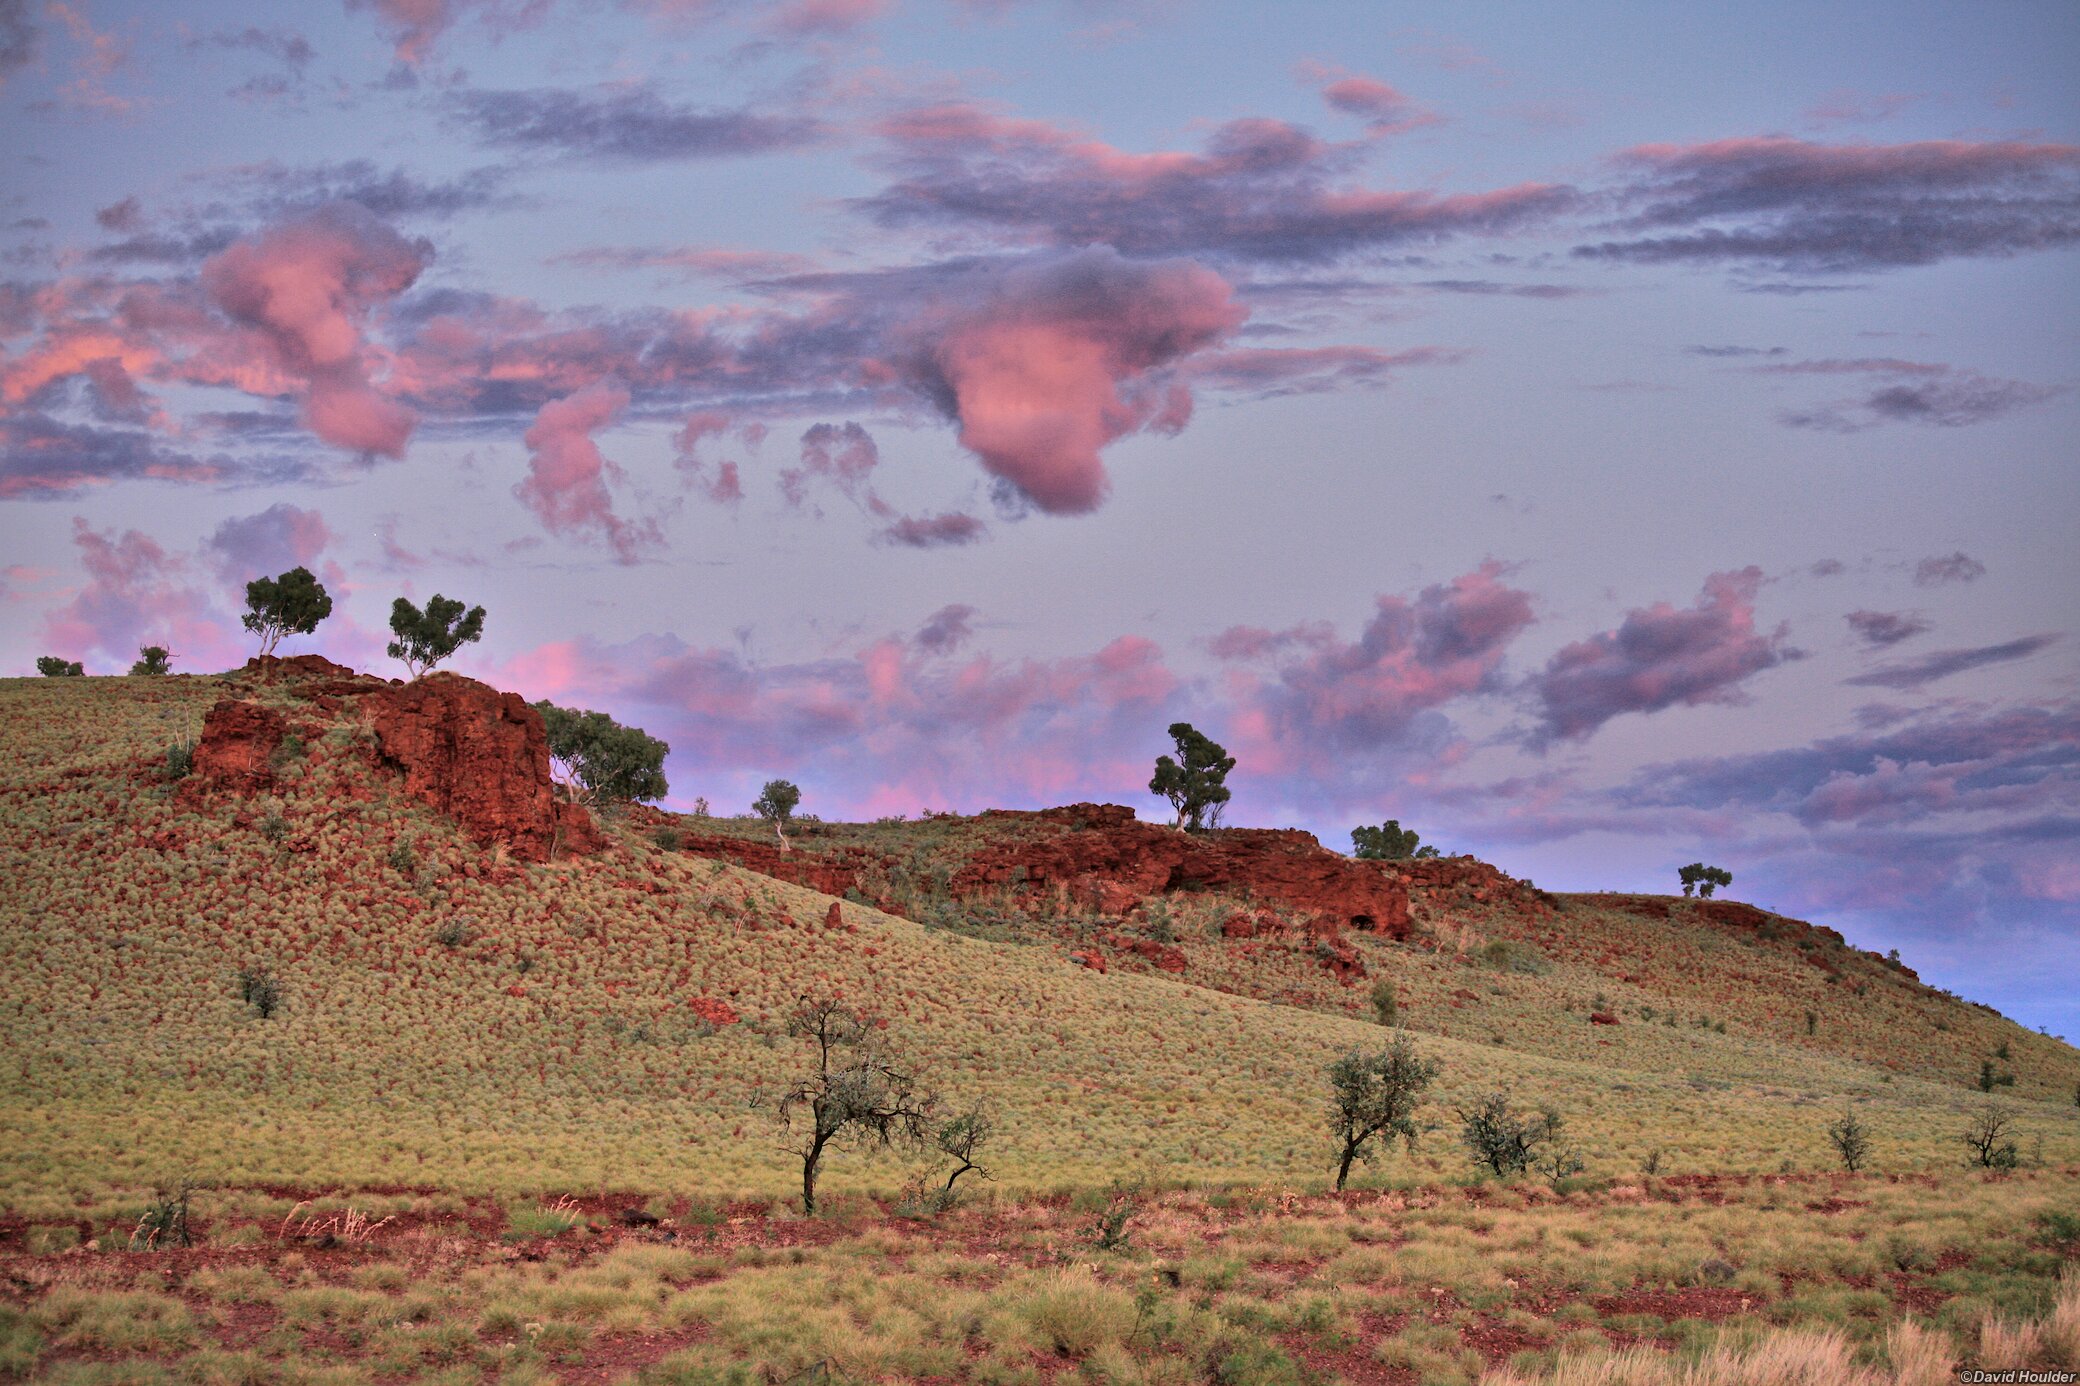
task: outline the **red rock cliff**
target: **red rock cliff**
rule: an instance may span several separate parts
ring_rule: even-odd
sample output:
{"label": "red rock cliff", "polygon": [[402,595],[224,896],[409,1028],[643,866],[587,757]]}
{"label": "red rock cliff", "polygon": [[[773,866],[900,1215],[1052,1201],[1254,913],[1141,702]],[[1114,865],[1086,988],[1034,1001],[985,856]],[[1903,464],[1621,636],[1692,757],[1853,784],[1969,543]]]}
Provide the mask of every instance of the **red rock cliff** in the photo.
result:
{"label": "red rock cliff", "polygon": [[370,691],[361,706],[376,735],[380,760],[403,774],[405,793],[455,818],[477,841],[503,843],[519,859],[534,861],[548,860],[553,845],[562,854],[585,854],[605,844],[583,808],[558,802],[552,795],[546,732],[540,714],[521,697],[455,674],[435,673],[409,684]]}

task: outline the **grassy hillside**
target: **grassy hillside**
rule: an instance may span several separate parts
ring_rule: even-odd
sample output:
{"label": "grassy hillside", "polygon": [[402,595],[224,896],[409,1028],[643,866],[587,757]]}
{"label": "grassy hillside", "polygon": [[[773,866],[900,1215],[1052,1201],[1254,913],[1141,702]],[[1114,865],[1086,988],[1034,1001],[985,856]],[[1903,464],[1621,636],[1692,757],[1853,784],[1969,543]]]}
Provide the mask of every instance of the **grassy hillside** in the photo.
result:
{"label": "grassy hillside", "polygon": [[[291,756],[278,796],[252,800],[159,778],[166,745],[196,736],[216,679],[11,680],[3,685],[7,896],[0,937],[11,984],[0,1012],[8,1056],[0,1134],[11,1189],[55,1196],[194,1170],[242,1180],[430,1184],[461,1189],[633,1187],[779,1191],[789,1178],[753,1103],[800,1066],[781,1024],[798,996],[835,991],[882,1014],[904,1047],[952,1092],[1003,1107],[1005,1175],[1029,1188],[1102,1179],[1148,1166],[1193,1179],[1311,1178],[1323,1172],[1320,1071],[1331,1054],[1381,1034],[1356,1015],[1262,1003],[1159,975],[1092,974],[1049,947],[989,942],[845,904],[841,931],[826,928],[829,897],[658,846],[636,826],[606,856],[548,867],[515,866],[397,797],[360,755],[351,717]],[[1741,1024],[1740,976],[1718,981],[1725,1033],[1683,1021],[1589,1026],[1584,1009],[1601,989],[1621,1011],[1656,985],[1617,982],[1548,940],[1554,970],[1532,977],[1459,962],[1451,951],[1374,944],[1377,972],[1403,980],[1424,1049],[1444,1065],[1437,1110],[1496,1085],[1567,1112],[1593,1169],[1623,1173],[1658,1146],[1671,1169],[1737,1171],[1825,1165],[1823,1126],[1848,1098],[1865,1104],[1887,1166],[1948,1163],[1975,1092],[1962,1083],[1869,1067],[1762,1024]],[[2080,1153],[2069,1093],[2065,1105],[2023,1102],[2025,1139],[2058,1160]],[[1655,967],[1682,977],[1741,947],[1667,922],[1698,960],[1674,967],[1661,941]],[[270,973],[282,992],[279,1013],[265,1020],[241,1000],[240,971]],[[710,1034],[689,1001],[722,1001],[743,1018]],[[893,1174],[851,1161],[833,1177],[888,1181]],[[2018,1098],[2044,1091],[2024,1047]],[[1459,1009],[1432,999],[1450,981],[1477,998]],[[244,690],[293,707],[294,682]],[[1439,1173],[1460,1165],[1442,1140],[1427,1157]]]}
{"label": "grassy hillside", "polygon": [[[1359,939],[1369,982],[1341,986],[1305,948],[1223,938],[1219,921],[1245,904],[1208,895],[1165,897],[1113,918],[996,894],[955,899],[956,861],[1015,819],[808,827],[801,854],[881,861],[862,889],[911,919],[682,851],[683,833],[755,836],[758,824],[631,816],[603,855],[547,866],[518,863],[398,794],[352,711],[323,712],[293,682],[183,678],[0,680],[0,1225],[0,1371],[71,1381],[786,1380],[800,1373],[1041,1383],[1064,1372],[1117,1382],[1465,1381],[1606,1346],[1730,1351],[1744,1325],[1839,1331],[1836,1349],[1883,1361],[1886,1330],[1909,1314],[1945,1325],[1947,1351],[1994,1362],[1980,1318],[2050,1313],[2080,1171],[2073,1051],[1918,986],[1897,970],[1784,930],[1769,938],[1623,899],[1576,898],[1545,914],[1505,899],[1420,898],[1414,939]],[[788,1214],[800,1167],[778,1150],[767,1109],[806,1057],[782,1027],[799,997],[829,993],[866,1007],[950,1098],[988,1100],[1003,1116],[982,1204],[929,1224],[886,1218],[880,1206],[914,1171],[902,1158],[831,1157],[829,1216],[805,1223]],[[1443,1071],[1421,1115],[1431,1134],[1329,1199],[1323,1066],[1342,1049],[1382,1040],[1365,995],[1371,979],[1393,980],[1419,1047]],[[1561,1111],[1588,1167],[1580,1180],[1470,1189],[1451,1108],[1495,1087]],[[168,775],[167,755],[227,693],[275,704],[320,728],[283,748],[272,793],[251,798]],[[1966,1079],[2002,1040],[2025,1169],[2003,1179],[1964,1173],[1958,1134],[1986,1100]],[[194,1178],[203,1248],[148,1257],[80,1252],[125,1246],[152,1189]],[[1833,1176],[1825,1125],[1854,1101],[1875,1134],[1874,1176]],[[1118,945],[1139,937],[1186,954],[1177,975]],[[1080,942],[1111,938],[1106,973],[1070,961]],[[1104,1208],[1122,1197],[1124,1242],[1101,1248]],[[627,1228],[616,1215],[640,1206],[666,1224]]]}

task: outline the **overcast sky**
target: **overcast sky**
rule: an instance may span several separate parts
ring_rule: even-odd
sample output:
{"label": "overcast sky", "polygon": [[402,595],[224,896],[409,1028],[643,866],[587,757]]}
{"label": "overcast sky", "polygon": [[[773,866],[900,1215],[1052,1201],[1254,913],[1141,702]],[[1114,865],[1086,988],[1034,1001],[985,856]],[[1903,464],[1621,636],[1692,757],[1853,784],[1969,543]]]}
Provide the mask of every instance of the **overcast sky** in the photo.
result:
{"label": "overcast sky", "polygon": [[1189,719],[1239,757],[1230,823],[1305,827],[1342,849],[1354,824],[1392,818],[1552,889],[1666,889],[1698,858],[1734,871],[1732,895],[1830,925],[2030,1024],[2080,1035],[2080,685],[2076,685],[2080,9],[2070,4],[1082,3],[1077,0],[354,0],[303,4],[0,0],[0,668],[25,673],[47,652],[120,673],[146,641],[172,646],[177,670],[228,668],[250,651],[236,618],[246,580],[307,563],[339,601],[307,649],[380,672],[390,599],[444,593],[488,606],[486,636],[455,667],[532,696],[605,710],[671,741],[672,806],[738,811],[776,774],[826,818],[1106,799],[1160,816],[1144,786],[1171,721]]}

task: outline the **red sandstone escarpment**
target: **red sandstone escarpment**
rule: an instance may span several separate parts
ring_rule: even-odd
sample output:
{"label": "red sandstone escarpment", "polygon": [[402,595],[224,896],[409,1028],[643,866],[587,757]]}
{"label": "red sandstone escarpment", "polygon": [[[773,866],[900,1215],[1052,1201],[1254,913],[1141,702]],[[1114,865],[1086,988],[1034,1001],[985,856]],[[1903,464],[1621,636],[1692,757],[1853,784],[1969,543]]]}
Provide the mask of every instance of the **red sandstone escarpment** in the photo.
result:
{"label": "red sandstone escarpment", "polygon": [[1062,888],[1106,914],[1122,914],[1147,897],[1170,892],[1200,890],[1247,896],[1328,921],[1332,926],[1405,938],[1410,926],[1406,888],[1370,865],[1325,850],[1311,834],[1295,830],[1230,829],[1199,836],[1136,820],[1131,809],[1115,805],[1080,804],[1034,812],[997,811],[987,817],[1018,820],[1035,831],[991,844],[971,858],[951,882],[957,896],[1007,884],[1034,893]]}

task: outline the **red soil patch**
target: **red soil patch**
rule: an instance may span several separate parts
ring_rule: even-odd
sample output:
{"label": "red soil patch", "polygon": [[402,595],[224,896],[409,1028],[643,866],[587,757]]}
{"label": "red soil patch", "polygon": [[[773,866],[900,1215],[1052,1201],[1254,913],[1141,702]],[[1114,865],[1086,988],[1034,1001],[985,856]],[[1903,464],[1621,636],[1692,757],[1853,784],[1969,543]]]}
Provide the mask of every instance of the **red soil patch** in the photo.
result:
{"label": "red soil patch", "polygon": [[585,1362],[581,1365],[556,1368],[556,1376],[567,1386],[600,1386],[629,1379],[667,1357],[709,1337],[712,1329],[706,1324],[696,1323],[680,1329],[654,1334],[598,1334],[585,1347]]}
{"label": "red soil patch", "polygon": [[1461,1340],[1464,1346],[1480,1353],[1485,1361],[1491,1366],[1504,1362],[1517,1353],[1537,1350],[1547,1345],[1544,1340],[1518,1327],[1504,1323],[1490,1315],[1480,1314],[1470,1323],[1461,1327]]}
{"label": "red soil patch", "polygon": [[1640,1288],[1591,1300],[1599,1314],[1606,1318],[1622,1315],[1650,1315],[1669,1320],[1689,1318],[1715,1321],[1754,1311],[1757,1303],[1753,1293],[1730,1287],[1690,1287],[1678,1290],[1653,1290]]}

